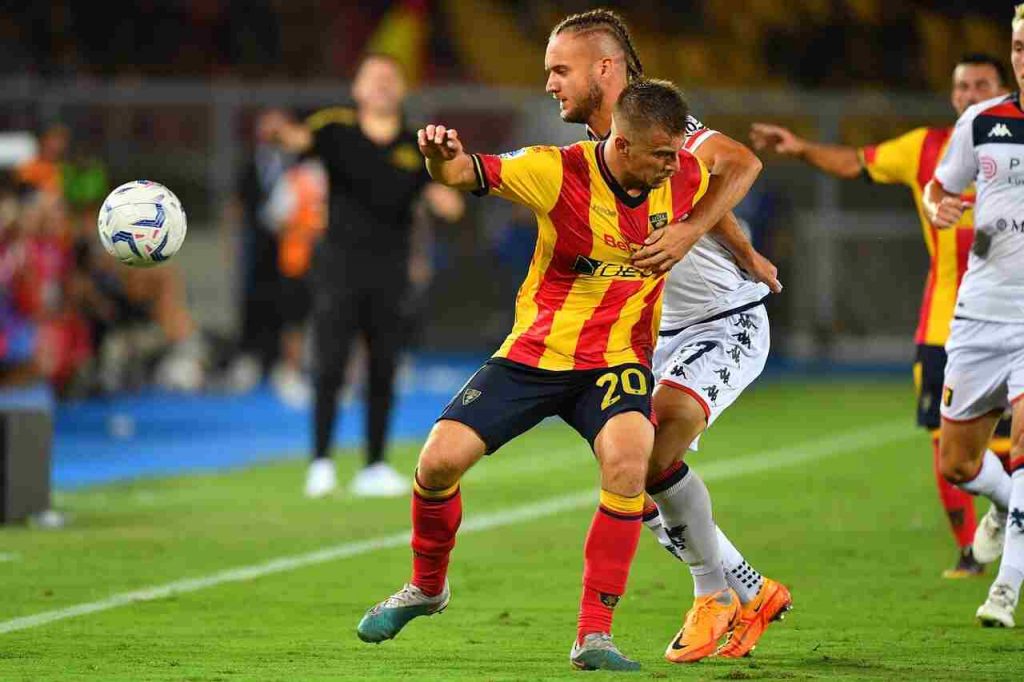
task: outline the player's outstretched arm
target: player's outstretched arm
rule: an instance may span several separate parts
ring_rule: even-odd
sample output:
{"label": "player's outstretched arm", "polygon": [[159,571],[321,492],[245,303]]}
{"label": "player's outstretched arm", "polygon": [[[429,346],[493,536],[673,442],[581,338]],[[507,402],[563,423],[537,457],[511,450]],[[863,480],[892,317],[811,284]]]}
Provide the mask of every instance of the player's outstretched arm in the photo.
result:
{"label": "player's outstretched arm", "polygon": [[956,225],[969,204],[961,199],[959,195],[953,194],[945,190],[939,182],[933,178],[925,187],[923,195],[923,205],[925,213],[929,220],[936,228],[947,229]]}
{"label": "player's outstretched arm", "polygon": [[708,168],[711,175],[707,191],[685,221],[669,225],[651,235],[643,248],[633,255],[634,264],[638,267],[656,272],[666,272],[676,263],[681,260],[697,241],[715,227],[730,210],[744,197],[762,169],[762,163],[745,145],[718,133],[700,146],[693,154]]}
{"label": "player's outstretched arm", "polygon": [[822,171],[843,179],[855,179],[863,172],[862,162],[856,148],[842,145],[831,145],[816,143],[797,136],[785,127],[766,123],[753,123],[750,132],[750,137],[755,149],[761,151],[766,149],[782,155],[800,159]]}
{"label": "player's outstretched arm", "polygon": [[766,284],[773,293],[781,293],[783,287],[778,278],[778,269],[773,263],[757,251],[739,224],[733,213],[729,212],[715,227],[712,231],[713,236],[733,254],[741,268],[749,273],[755,280]]}
{"label": "player's outstretched arm", "polygon": [[456,223],[464,216],[466,203],[462,194],[451,188],[434,182],[428,184],[424,190],[423,196],[430,213],[436,217],[449,223]]}
{"label": "player's outstretched arm", "polygon": [[471,156],[465,152],[459,139],[457,131],[441,125],[430,124],[416,132],[419,148],[426,160],[426,168],[432,179],[443,185],[465,191],[471,191],[477,189],[479,185]]}

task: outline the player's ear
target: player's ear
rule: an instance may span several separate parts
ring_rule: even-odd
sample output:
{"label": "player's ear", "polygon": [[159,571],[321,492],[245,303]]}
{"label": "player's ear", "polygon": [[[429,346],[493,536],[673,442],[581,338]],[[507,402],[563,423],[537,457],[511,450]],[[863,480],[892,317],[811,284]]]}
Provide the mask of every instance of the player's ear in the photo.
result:
{"label": "player's ear", "polygon": [[614,139],[615,149],[621,154],[625,156],[629,156],[630,142],[626,137],[617,134]]}

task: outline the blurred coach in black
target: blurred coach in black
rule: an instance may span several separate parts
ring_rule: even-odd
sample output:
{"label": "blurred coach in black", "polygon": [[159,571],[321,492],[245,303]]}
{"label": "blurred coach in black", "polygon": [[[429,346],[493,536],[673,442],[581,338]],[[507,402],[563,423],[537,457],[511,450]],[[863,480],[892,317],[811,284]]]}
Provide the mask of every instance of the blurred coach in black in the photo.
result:
{"label": "blurred coach in black", "polygon": [[402,66],[390,55],[370,54],[361,61],[353,82],[354,109],[339,107],[318,111],[302,125],[282,123],[274,133],[286,150],[318,156],[326,167],[329,184],[328,229],[316,252],[312,269],[315,408],[314,413],[315,442],[305,490],[311,498],[326,495],[336,487],[336,471],[329,452],[337,410],[337,398],[353,343],[361,332],[367,343],[369,366],[367,378],[367,464],[353,479],[352,492],[365,496],[405,495],[409,486],[408,478],[399,474],[383,461],[394,388],[395,371],[408,328],[402,303],[410,288],[408,267],[414,206],[424,199],[433,214],[452,223],[460,218],[465,208],[460,194],[431,182],[417,148],[415,133],[405,128],[402,107],[407,88]]}

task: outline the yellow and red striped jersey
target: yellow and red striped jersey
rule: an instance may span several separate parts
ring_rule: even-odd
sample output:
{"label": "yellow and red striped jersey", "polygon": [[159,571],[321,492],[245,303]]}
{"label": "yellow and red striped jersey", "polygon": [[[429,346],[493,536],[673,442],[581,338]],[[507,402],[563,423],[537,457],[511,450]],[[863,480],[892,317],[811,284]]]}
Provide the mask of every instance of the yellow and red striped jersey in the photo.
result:
{"label": "yellow and red striped jersey", "polygon": [[[967,267],[967,261],[973,238],[973,210],[966,210],[955,229],[941,230],[934,227],[926,217],[923,206],[923,189],[930,180],[949,143],[953,128],[922,128],[913,130],[899,137],[875,145],[863,147],[860,152],[863,165],[873,182],[890,184],[904,184],[912,190],[930,260],[915,338],[917,344],[943,346],[947,340],[959,286]],[[973,203],[974,191],[973,186],[962,196]]]}
{"label": "yellow and red striped jersey", "polygon": [[547,146],[529,147],[502,156],[474,155],[479,190],[523,204],[535,212],[539,232],[529,271],[517,295],[514,327],[494,356],[546,370],[596,369],[627,363],[649,364],[659,324],[664,275],[652,275],[631,265],[630,256],[654,230],[684,218],[707,190],[708,170],[690,152],[680,151],[680,170],[661,186],[632,198],[611,175],[603,158],[603,142],[588,141],[561,148]]}

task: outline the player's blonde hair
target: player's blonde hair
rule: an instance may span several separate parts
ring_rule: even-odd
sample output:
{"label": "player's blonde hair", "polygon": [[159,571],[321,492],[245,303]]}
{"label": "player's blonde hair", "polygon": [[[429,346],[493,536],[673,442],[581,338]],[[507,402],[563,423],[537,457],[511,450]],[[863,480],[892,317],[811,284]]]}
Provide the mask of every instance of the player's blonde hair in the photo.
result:
{"label": "player's blonde hair", "polygon": [[1016,5],[1014,9],[1015,13],[1011,25],[1012,30],[1016,31],[1024,22],[1024,3]]}

